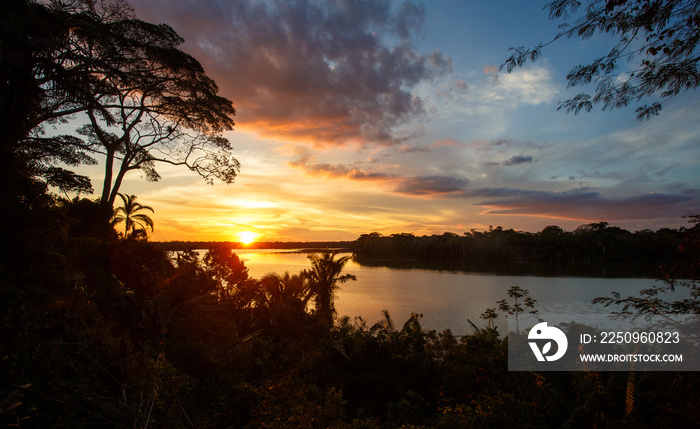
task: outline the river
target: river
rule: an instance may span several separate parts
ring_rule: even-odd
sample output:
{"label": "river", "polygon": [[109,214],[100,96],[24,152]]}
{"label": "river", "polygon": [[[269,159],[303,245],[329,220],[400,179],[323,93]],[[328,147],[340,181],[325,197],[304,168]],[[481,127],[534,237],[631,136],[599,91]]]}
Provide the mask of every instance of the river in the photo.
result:
{"label": "river", "polygon": [[[497,308],[497,301],[508,297],[507,290],[515,284],[529,291],[531,297],[537,301],[536,308],[541,313],[576,314],[609,313],[611,309],[590,303],[592,299],[601,296],[609,296],[612,291],[619,292],[622,296],[637,295],[640,290],[658,285],[657,280],[644,278],[545,277],[537,276],[480,274],[455,271],[423,269],[400,269],[381,266],[369,266],[350,261],[343,272],[357,276],[357,280],[342,284],[336,294],[335,305],[339,316],[361,316],[371,325],[383,318],[381,310],[388,310],[396,327],[400,328],[413,312],[423,314],[422,327],[442,331],[449,328],[453,333],[462,335],[473,332],[469,320],[480,327],[486,327],[486,321],[478,317],[486,308]],[[252,250],[237,250],[239,257],[243,259],[252,277],[259,278],[268,273],[282,274],[286,271],[295,274],[310,267],[308,254],[290,251]],[[505,316],[500,312],[497,324],[500,333],[505,333],[507,324]]]}

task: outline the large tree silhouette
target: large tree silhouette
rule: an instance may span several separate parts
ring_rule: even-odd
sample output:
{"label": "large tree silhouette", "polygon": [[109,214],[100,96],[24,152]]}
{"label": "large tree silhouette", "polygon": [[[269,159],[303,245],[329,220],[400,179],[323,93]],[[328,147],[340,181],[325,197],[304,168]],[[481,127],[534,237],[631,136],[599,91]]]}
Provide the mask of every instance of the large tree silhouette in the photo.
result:
{"label": "large tree silhouette", "polygon": [[[198,61],[178,48],[184,42],[170,26],[152,24],[135,19],[133,10],[122,0],[52,2],[46,5],[24,0],[9,0],[0,7],[4,19],[0,21],[3,53],[0,57],[3,81],[0,96],[4,129],[12,130],[3,139],[3,152],[9,152],[8,160],[19,159],[30,177],[42,177],[45,183],[76,191],[89,191],[89,181],[59,168],[58,162],[71,165],[94,163],[97,156],[105,158],[105,176],[101,196],[102,205],[113,206],[125,173],[138,169],[150,180],[158,180],[155,164],[161,162],[186,166],[210,182],[216,178],[230,184],[236,176],[240,164],[231,154],[232,148],[222,133],[233,128],[234,109],[231,101],[218,95],[218,87],[205,73]],[[47,125],[78,119],[85,124],[73,135],[50,135]]]}
{"label": "large tree silhouette", "polygon": [[[113,204],[125,174],[132,170],[141,170],[149,181],[160,179],[155,167],[158,162],[186,166],[211,183],[215,177],[226,183],[234,182],[240,163],[231,155],[232,147],[221,132],[233,129],[232,117],[235,111],[230,100],[218,95],[218,86],[206,75],[199,61],[178,49],[183,40],[168,26],[150,24],[134,19],[132,10],[126,8],[118,21],[113,22],[109,29],[122,44],[115,60],[122,73],[108,76],[97,84],[88,101],[77,106],[85,113],[90,122],[78,130],[78,134],[87,137],[87,146],[93,151],[105,155],[105,173],[101,199],[106,204]],[[112,58],[113,52],[89,52],[87,56]],[[82,45],[91,42],[87,40],[78,42]]]}
{"label": "large tree silhouette", "polygon": [[113,205],[123,179],[127,172],[139,169],[151,182],[160,179],[155,167],[158,162],[186,166],[211,183],[215,177],[226,183],[234,182],[240,163],[231,155],[232,147],[222,132],[233,129],[232,117],[235,111],[230,100],[218,95],[218,88],[213,80],[208,77],[197,60],[177,48],[184,41],[168,26],[150,24],[134,19],[132,9],[121,7],[119,19],[109,23],[108,31],[118,43],[119,52],[87,49],[92,40],[76,39],[76,45],[83,49],[89,59],[113,61],[121,72],[108,75],[94,87],[85,103],[71,103],[87,115],[89,123],[76,131],[87,138],[88,149],[105,156],[105,170],[101,198],[104,205]]}
{"label": "large tree silhouette", "polygon": [[40,121],[47,93],[61,94],[65,98],[77,98],[87,85],[76,67],[69,67],[65,64],[70,60],[56,55],[65,45],[72,28],[79,26],[89,28],[92,22],[82,14],[71,14],[55,3],[49,5],[27,0],[3,0],[0,4],[0,200],[4,202],[0,214],[0,256],[6,267],[18,267],[18,272],[33,272],[26,268],[27,261],[36,256],[38,249],[48,249],[47,243],[43,241],[51,227],[47,223],[44,208],[52,202],[46,195],[47,183],[66,191],[75,190],[89,190],[89,180],[61,169],[57,163],[73,164],[88,160],[84,155],[60,141],[49,144],[40,144],[40,132],[34,141],[27,141],[31,131]]}
{"label": "large tree silhouette", "polygon": [[[534,61],[542,55],[543,48],[561,38],[574,38],[587,39],[598,33],[607,33],[617,41],[609,52],[590,63],[573,67],[567,76],[569,87],[596,83],[594,94],[582,93],[561,103],[559,108],[577,114],[582,110],[591,111],[594,104],[602,104],[603,110],[617,109],[646,98],[658,99],[650,105],[639,106],[636,110],[638,119],[648,118],[659,114],[664,102],[684,91],[695,89],[700,85],[700,73],[698,69],[700,33],[700,4],[694,0],[589,0],[581,15],[571,24],[565,22],[559,27],[563,29],[549,41],[528,49],[522,47],[510,48],[516,52],[500,67],[511,71],[528,61]],[[549,19],[567,19],[577,16],[582,3],[576,0],[555,0],[545,6],[549,11]]]}

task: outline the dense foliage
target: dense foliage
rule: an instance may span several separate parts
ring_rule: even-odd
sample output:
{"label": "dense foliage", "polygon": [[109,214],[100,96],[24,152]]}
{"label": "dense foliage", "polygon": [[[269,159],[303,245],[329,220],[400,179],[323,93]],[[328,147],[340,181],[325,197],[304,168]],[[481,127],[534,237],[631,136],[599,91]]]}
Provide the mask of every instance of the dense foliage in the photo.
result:
{"label": "dense foliage", "polygon": [[[653,277],[661,275],[660,266],[683,261],[685,257],[681,249],[688,244],[688,234],[685,227],[674,229],[665,228],[657,231],[646,230],[631,232],[604,222],[581,225],[575,231],[566,231],[557,226],[549,226],[537,233],[522,232],[500,227],[492,228],[485,232],[473,231],[460,235],[451,233],[429,236],[417,236],[409,233],[393,234],[385,237],[378,233],[363,234],[350,246],[360,262],[368,263],[381,259],[405,259],[454,261],[459,262],[455,267],[464,267],[473,271],[485,270],[505,272],[518,266],[524,266],[528,274],[533,274],[538,266],[544,266],[548,268],[574,266],[570,272],[581,275],[592,270],[592,274],[601,274],[600,268],[624,268],[621,273]],[[686,273],[676,272],[676,276],[696,276],[695,271]],[[684,270],[679,266],[676,271]]]}

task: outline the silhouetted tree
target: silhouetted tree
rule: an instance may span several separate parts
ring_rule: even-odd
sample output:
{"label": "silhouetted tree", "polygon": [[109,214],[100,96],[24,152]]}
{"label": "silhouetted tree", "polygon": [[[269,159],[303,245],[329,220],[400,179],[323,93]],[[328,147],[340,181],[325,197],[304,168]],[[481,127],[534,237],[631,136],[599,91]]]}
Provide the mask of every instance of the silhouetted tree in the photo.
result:
{"label": "silhouetted tree", "polygon": [[[514,299],[514,303],[510,304],[504,299],[497,302],[500,310],[515,317],[516,323],[516,332],[519,332],[519,315],[530,309],[529,313],[534,314],[538,313],[534,308],[536,301],[529,296],[529,291],[522,288],[514,284],[507,292],[509,297]],[[519,300],[520,298],[525,298],[521,303]]]}
{"label": "silhouetted tree", "polygon": [[24,265],[18,265],[18,261],[28,262],[29,256],[25,251],[36,256],[36,250],[48,247],[43,241],[46,229],[55,229],[46,222],[45,216],[52,217],[47,211],[53,201],[46,196],[47,182],[64,190],[86,190],[87,178],[69,174],[56,165],[61,162],[71,165],[79,156],[60,144],[39,147],[25,140],[36,125],[43,109],[43,102],[47,93],[62,93],[66,97],[75,97],[84,87],[84,81],[65,65],[68,59],[58,57],[54,54],[64,46],[71,30],[80,21],[83,26],[91,25],[84,15],[70,15],[58,2],[49,5],[27,0],[10,0],[0,2],[0,131],[0,201],[4,202],[0,214],[0,257],[8,267],[17,267],[20,272],[29,272]]}
{"label": "silhouetted tree", "polygon": [[214,292],[221,301],[229,301],[242,308],[250,306],[257,302],[264,301],[263,292],[257,285],[255,281],[249,277],[248,269],[231,247],[225,244],[220,244],[210,249],[205,255],[203,259],[207,274],[216,281]]}
{"label": "silhouetted tree", "polygon": [[154,225],[152,218],[145,214],[137,212],[148,210],[153,213],[154,211],[152,207],[143,205],[136,201],[136,195],[125,195],[120,193],[119,196],[123,202],[123,206],[116,208],[112,221],[114,225],[124,222],[124,232],[123,236],[125,239],[130,238],[136,238],[145,236],[147,226],[153,231]]}
{"label": "silhouetted tree", "polygon": [[264,311],[273,335],[278,335],[287,339],[300,337],[304,335],[304,327],[302,323],[306,316],[307,298],[308,285],[305,276],[299,274],[291,275],[287,271],[283,275],[275,274],[268,274],[259,280],[259,287],[263,290],[265,297],[258,309],[258,313]]}
{"label": "silhouetted tree", "polygon": [[[648,97],[661,97],[660,101],[636,109],[638,119],[659,115],[663,103],[683,91],[696,89],[700,84],[698,45],[700,41],[700,22],[697,2],[693,0],[589,0],[579,18],[571,25],[566,22],[559,27],[563,30],[547,43],[541,43],[529,50],[522,47],[510,48],[516,52],[502,65],[509,72],[529,60],[534,61],[542,55],[542,48],[561,38],[579,38],[586,40],[598,33],[606,33],[614,37],[617,43],[607,54],[596,59],[592,63],[574,67],[567,76],[569,87],[593,83],[597,84],[593,95],[582,93],[561,103],[559,108],[577,114],[582,110],[590,111],[594,104],[602,104],[604,110],[618,109]],[[568,19],[579,12],[581,2],[574,0],[555,0],[544,7],[549,10],[549,19]]]}
{"label": "silhouetted tree", "polygon": [[74,103],[73,109],[84,111],[90,122],[76,131],[87,138],[86,147],[105,156],[105,173],[102,195],[103,204],[113,204],[126,172],[139,169],[149,181],[157,181],[160,177],[154,168],[158,162],[185,166],[199,174],[210,184],[215,177],[226,183],[233,183],[240,165],[231,154],[232,148],[229,142],[221,133],[233,129],[234,109],[230,100],[218,95],[218,86],[206,74],[197,60],[177,48],[184,40],[166,25],[155,25],[136,20],[130,8],[122,7],[116,20],[113,15],[101,17],[110,24],[107,28],[110,38],[116,39],[118,50],[87,50],[92,41],[88,38],[76,38],[75,43],[85,51],[88,58],[107,62],[119,67],[121,73],[107,75],[93,88],[86,103]]}
{"label": "silhouetted tree", "polygon": [[495,324],[494,319],[495,319],[499,316],[498,315],[495,310],[495,308],[487,308],[484,313],[480,314],[480,318],[488,321],[488,328],[492,328]]}
{"label": "silhouetted tree", "polygon": [[306,270],[304,274],[308,280],[308,296],[314,299],[317,314],[327,323],[328,327],[332,326],[335,309],[333,301],[334,292],[338,285],[346,282],[350,280],[356,280],[356,276],[349,274],[341,274],[344,267],[351,258],[350,256],[343,256],[336,259],[337,252],[331,252],[320,255],[313,254],[308,256],[312,266],[312,270]]}
{"label": "silhouetted tree", "polygon": [[285,306],[290,306],[302,311],[306,308],[309,295],[307,294],[308,288],[305,276],[301,275],[291,275],[288,271],[282,275],[271,273],[260,279],[260,282],[267,295],[268,305],[272,307]]}
{"label": "silhouetted tree", "polygon": [[[0,3],[0,35],[2,54],[0,58],[0,129],[4,130],[0,138],[1,174],[22,175],[33,179],[42,178],[44,184],[55,186],[64,191],[91,192],[90,179],[61,168],[60,163],[71,166],[95,162],[81,139],[75,136],[46,136],[42,124],[62,122],[80,110],[77,105],[86,103],[103,77],[120,73],[118,62],[103,61],[105,56],[95,57],[96,52],[118,51],[115,33],[107,30],[108,22],[95,12],[95,5],[105,6],[106,2],[59,1],[39,2],[24,0],[10,0]],[[90,50],[82,50],[75,42],[80,39],[89,41]],[[15,189],[11,181],[1,180],[11,190]],[[126,6],[121,0],[108,3]]]}
{"label": "silhouetted tree", "polygon": [[72,200],[64,199],[57,200],[58,206],[65,215],[65,221],[69,226],[69,235],[72,237],[82,237],[109,241],[118,238],[118,234],[113,225],[112,220],[114,216],[114,211],[106,208],[97,201],[85,198],[76,198]]}
{"label": "silhouetted tree", "polygon": [[0,149],[13,152],[20,148],[20,142],[29,136],[30,131],[39,124],[47,119],[45,101],[49,96],[66,100],[80,98],[87,88],[86,74],[81,74],[82,68],[73,63],[74,57],[59,54],[67,49],[71,35],[76,31],[91,31],[95,23],[86,13],[79,13],[68,4],[56,2],[47,4],[25,0],[8,0],[0,3],[0,35],[2,54],[0,58],[0,126],[3,131],[0,136]]}
{"label": "silhouetted tree", "polygon": [[[681,251],[685,259],[681,263],[673,264],[662,269],[661,283],[654,287],[641,290],[637,296],[622,297],[618,292],[612,292],[611,297],[597,297],[592,302],[606,307],[613,306],[617,308],[613,313],[622,316],[629,316],[675,314],[700,314],[700,281],[697,276],[700,271],[700,215],[693,214],[685,216],[693,226],[682,230]],[[690,297],[672,300],[662,298],[668,293],[673,293],[678,289],[687,289]]]}
{"label": "silhouetted tree", "polygon": [[[232,148],[221,132],[233,129],[234,109],[230,100],[219,96],[216,84],[205,73],[198,61],[178,48],[184,40],[169,26],[152,24],[135,19],[133,9],[122,0],[51,2],[47,5],[25,0],[10,0],[2,4],[2,54],[3,86],[0,90],[3,121],[10,120],[3,129],[11,130],[2,140],[11,156],[4,159],[20,159],[29,176],[44,178],[45,182],[68,191],[85,192],[91,190],[88,179],[56,166],[58,162],[70,165],[95,162],[94,155],[105,156],[105,174],[101,202],[105,205],[113,205],[125,174],[138,168],[150,181],[159,179],[154,165],[159,162],[187,166],[210,182],[215,178],[232,184],[239,167],[238,161],[231,155]],[[83,115],[87,123],[73,135],[46,135],[44,127],[46,123],[64,122],[77,114]]]}

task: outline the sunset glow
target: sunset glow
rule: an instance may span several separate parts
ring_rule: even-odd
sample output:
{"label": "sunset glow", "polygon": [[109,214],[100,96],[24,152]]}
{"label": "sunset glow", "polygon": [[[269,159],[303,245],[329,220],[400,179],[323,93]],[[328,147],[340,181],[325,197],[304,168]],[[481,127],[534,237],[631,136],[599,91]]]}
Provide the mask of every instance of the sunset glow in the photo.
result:
{"label": "sunset glow", "polygon": [[[197,58],[236,108],[236,131],[226,133],[242,166],[235,183],[207,185],[197,174],[178,167],[158,166],[161,181],[152,184],[136,173],[125,176],[122,189],[155,208],[153,240],[231,240],[232,231],[265,231],[265,241],[355,240],[361,234],[376,231],[386,235],[404,232],[424,235],[488,230],[490,225],[535,232],[554,224],[570,231],[585,223],[606,221],[631,231],[684,225],[683,214],[700,211],[700,123],[697,119],[700,103],[696,93],[690,91],[664,103],[661,115],[649,121],[636,121],[636,104],[619,110],[569,114],[557,110],[558,103],[590,88],[567,88],[566,76],[573,66],[610,48],[603,36],[575,42],[562,39],[544,48],[540,60],[508,73],[499,67],[510,55],[509,47],[547,42],[560,29],[539,6],[526,2],[416,2],[407,16],[401,2],[261,2],[264,6],[234,8],[230,2],[203,2],[203,8],[183,0],[176,0],[166,9],[158,0],[133,0],[139,18],[171,25],[185,40],[183,49]],[[99,184],[104,168],[96,166],[87,173]],[[261,237],[249,232],[237,238],[248,243]]]}
{"label": "sunset glow", "polygon": [[258,234],[249,231],[245,231],[237,234],[238,237],[240,242],[246,245],[253,243],[258,235]]}

